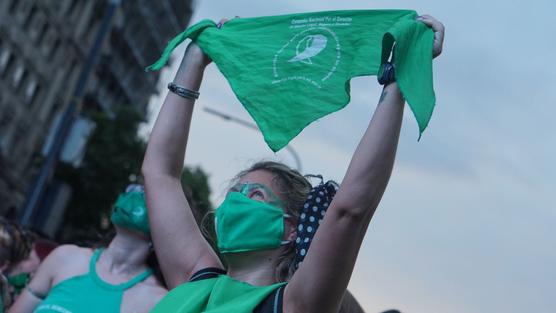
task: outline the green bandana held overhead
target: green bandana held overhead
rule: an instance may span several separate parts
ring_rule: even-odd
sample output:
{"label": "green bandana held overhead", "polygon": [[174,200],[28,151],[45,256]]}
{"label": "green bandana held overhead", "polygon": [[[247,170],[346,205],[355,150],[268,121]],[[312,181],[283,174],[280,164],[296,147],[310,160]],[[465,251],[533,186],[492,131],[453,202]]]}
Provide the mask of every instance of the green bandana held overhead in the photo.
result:
{"label": "green bandana held overhead", "polygon": [[415,20],[417,12],[409,10],[372,10],[368,11],[332,11],[229,20],[220,30],[211,20],[204,20],[192,26],[169,42],[161,58],[147,69],[156,70],[164,66],[174,48],[188,38],[193,39],[215,63],[227,79],[237,97],[254,119],[271,149],[277,151],[286,145],[310,123],[326,115],[341,109],[349,102],[350,79],[357,76],[376,75],[382,63],[386,62],[393,48],[395,53],[396,80],[418,123],[420,134],[424,131],[431,117],[435,103],[435,97],[432,81],[432,53],[434,32],[421,22]]}
{"label": "green bandana held overhead", "polygon": [[111,220],[113,224],[121,227],[136,230],[148,235],[150,234],[150,231],[148,217],[148,212],[143,191],[132,191],[120,194],[113,207],[111,216]]}

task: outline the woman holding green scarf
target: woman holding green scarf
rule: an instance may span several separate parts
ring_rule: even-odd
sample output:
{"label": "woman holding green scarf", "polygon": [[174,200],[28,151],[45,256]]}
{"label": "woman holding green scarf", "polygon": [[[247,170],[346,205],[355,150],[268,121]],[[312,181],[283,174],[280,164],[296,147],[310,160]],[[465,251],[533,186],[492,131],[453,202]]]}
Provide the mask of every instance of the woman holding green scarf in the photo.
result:
{"label": "woman holding green scarf", "polygon": [[113,312],[148,312],[167,292],[163,285],[152,273],[152,269],[147,265],[147,261],[152,252],[147,212],[142,187],[137,185],[131,185],[126,192],[120,195],[112,209],[111,219],[117,233],[106,249],[95,249],[83,248],[71,245],[63,245],[51,252],[41,265],[30,283],[9,311],[15,313],[37,313],[70,312],[74,313]]}
{"label": "woman holding green scarf", "polygon": [[[392,74],[381,79],[385,87],[374,115],[353,156],[345,177],[327,211],[317,233],[311,239],[311,250],[300,251],[305,258],[298,269],[289,265],[294,258],[293,244],[301,239],[296,233],[303,231],[311,233],[315,230],[297,222],[304,218],[301,211],[312,185],[301,175],[282,164],[270,162],[259,163],[238,175],[236,182],[215,214],[217,246],[227,265],[226,272],[216,253],[202,235],[182,190],[180,178],[194,105],[205,67],[212,61],[193,42],[188,48],[160,112],[150,138],[143,165],[149,214],[153,241],[165,279],[172,290],[155,308],[152,312],[176,312],[185,313],[212,312],[260,313],[273,312],[338,312],[367,228],[386,187],[393,167],[404,108],[404,99]],[[438,56],[442,49],[444,26],[429,15],[417,18],[432,28],[435,34],[433,57]]]}

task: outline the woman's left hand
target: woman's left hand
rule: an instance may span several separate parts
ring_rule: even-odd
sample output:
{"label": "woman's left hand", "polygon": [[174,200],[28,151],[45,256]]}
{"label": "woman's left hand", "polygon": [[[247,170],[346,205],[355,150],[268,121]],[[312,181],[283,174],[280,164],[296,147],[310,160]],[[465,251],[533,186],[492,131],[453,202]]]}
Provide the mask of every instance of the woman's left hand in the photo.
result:
{"label": "woman's left hand", "polygon": [[422,15],[416,18],[417,20],[421,21],[428,26],[431,27],[434,32],[433,57],[434,59],[441,54],[443,46],[445,28],[443,24],[430,15]]}

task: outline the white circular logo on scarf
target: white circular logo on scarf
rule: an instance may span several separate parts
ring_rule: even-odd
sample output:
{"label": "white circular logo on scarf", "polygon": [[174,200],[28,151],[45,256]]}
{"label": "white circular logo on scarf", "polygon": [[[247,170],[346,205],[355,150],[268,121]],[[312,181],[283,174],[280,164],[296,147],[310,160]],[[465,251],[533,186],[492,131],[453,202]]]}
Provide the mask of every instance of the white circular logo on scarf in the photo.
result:
{"label": "white circular logo on scarf", "polygon": [[322,83],[329,79],[336,71],[341,59],[341,49],[340,42],[335,32],[326,27],[312,27],[298,33],[294,36],[275,53],[273,60],[273,84],[277,84],[294,80],[307,82],[320,89],[322,87]]}
{"label": "white circular logo on scarf", "polygon": [[308,64],[312,64],[311,58],[316,56],[323,51],[326,47],[328,41],[327,37],[320,34],[314,35],[308,35],[299,41],[296,47],[296,56],[287,61],[290,62],[302,62]]}

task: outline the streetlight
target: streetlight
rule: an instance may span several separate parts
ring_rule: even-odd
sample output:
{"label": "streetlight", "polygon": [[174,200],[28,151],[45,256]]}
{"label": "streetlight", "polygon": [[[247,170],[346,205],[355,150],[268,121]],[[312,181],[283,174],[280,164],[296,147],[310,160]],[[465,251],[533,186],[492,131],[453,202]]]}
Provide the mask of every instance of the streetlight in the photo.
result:
{"label": "streetlight", "polygon": [[85,93],[88,80],[96,65],[100,56],[102,45],[111,27],[116,10],[120,4],[121,0],[110,0],[108,6],[96,35],[92,46],[89,51],[86,61],[81,71],[71,99],[67,107],[62,114],[61,120],[55,131],[53,141],[46,154],[46,158],[42,165],[39,173],[31,188],[26,200],[25,206],[20,218],[20,223],[24,225],[30,225],[34,216],[42,201],[45,194],[46,189],[50,182],[54,173],[60,153],[71,128],[79,112],[82,98]]}
{"label": "streetlight", "polygon": [[[210,114],[212,114],[230,122],[234,122],[246,127],[260,132],[260,130],[254,123],[250,122],[244,120],[227,114],[213,109],[208,107],[204,107],[204,111]],[[284,148],[291,154],[296,164],[296,170],[302,173],[302,165],[301,160],[297,152],[290,145],[286,145]]]}

